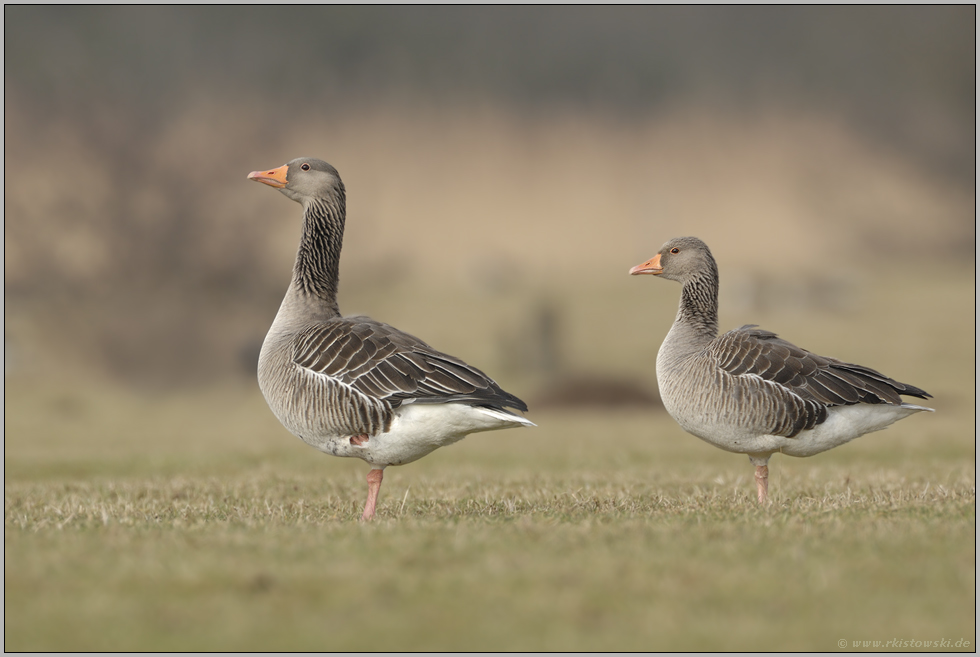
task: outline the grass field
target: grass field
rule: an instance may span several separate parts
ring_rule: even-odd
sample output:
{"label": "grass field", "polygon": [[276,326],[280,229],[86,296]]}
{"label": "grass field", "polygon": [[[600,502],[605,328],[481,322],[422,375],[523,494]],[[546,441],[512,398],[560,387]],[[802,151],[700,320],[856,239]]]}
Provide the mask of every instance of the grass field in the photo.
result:
{"label": "grass field", "polygon": [[[741,316],[741,311],[723,311],[725,329],[753,319],[807,347],[867,363],[934,392],[937,413],[917,416],[809,460],[775,456],[770,464],[771,508],[757,507],[749,459],[712,448],[685,433],[663,413],[596,410],[531,412],[537,428],[476,435],[406,467],[387,469],[376,523],[357,522],[366,492],[365,463],[322,456],[281,429],[252,384],[174,393],[127,392],[104,384],[42,383],[38,376],[8,375],[5,396],[5,650],[814,650],[865,649],[858,642],[965,640],[975,649],[975,439],[972,359],[966,357],[973,331],[972,275],[943,279],[931,294],[883,287],[845,315]],[[630,362],[650,360],[672,317],[677,289],[656,283],[629,289],[629,296],[597,295],[591,314],[602,317],[634,299],[647,299],[607,360],[628,372]],[[430,337],[434,344],[482,364],[490,357],[453,342],[453,329],[366,299],[361,309]],[[570,305],[566,346],[574,367],[589,370],[588,346],[598,329]],[[918,298],[916,315],[908,318],[899,299]],[[904,318],[901,331],[874,331]],[[444,306],[464,315],[473,310],[461,304]]]}

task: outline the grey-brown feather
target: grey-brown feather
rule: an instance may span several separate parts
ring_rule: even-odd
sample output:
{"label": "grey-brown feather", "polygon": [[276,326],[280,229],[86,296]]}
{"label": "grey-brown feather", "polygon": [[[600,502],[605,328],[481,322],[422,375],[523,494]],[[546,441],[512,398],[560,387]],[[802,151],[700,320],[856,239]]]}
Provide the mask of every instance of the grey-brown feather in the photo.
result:
{"label": "grey-brown feather", "polygon": [[482,371],[456,358],[435,350],[418,338],[366,317],[346,317],[312,325],[295,339],[295,363],[304,368],[333,378],[368,396],[383,401],[393,410],[410,398],[416,403],[464,402],[503,410],[508,407],[526,411],[526,404],[501,388]]}
{"label": "grey-brown feather", "polygon": [[[390,428],[393,416],[391,406],[383,400],[367,395],[338,379],[322,376],[284,359],[271,359],[267,364],[260,361],[260,385],[267,400],[287,427],[302,438],[309,439],[324,435],[375,435]],[[267,373],[263,372],[263,365],[269,368]]]}
{"label": "grey-brown feather", "polygon": [[776,334],[750,324],[721,335],[710,343],[708,350],[718,368],[734,376],[753,375],[783,387],[793,395],[778,395],[771,389],[766,390],[768,395],[783,398],[783,410],[771,416],[774,422],[772,434],[790,437],[825,421],[828,407],[861,403],[876,404],[880,403],[901,404],[901,394],[925,398],[930,396],[921,389],[897,381],[869,368],[818,355],[779,338]]}

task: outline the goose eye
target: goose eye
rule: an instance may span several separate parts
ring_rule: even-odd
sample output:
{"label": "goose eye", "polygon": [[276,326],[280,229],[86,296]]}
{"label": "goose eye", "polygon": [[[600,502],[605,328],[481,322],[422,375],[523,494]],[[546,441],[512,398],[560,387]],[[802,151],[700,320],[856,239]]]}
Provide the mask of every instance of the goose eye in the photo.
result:
{"label": "goose eye", "polygon": [[310,166],[308,163],[304,163],[301,165],[301,169],[305,171],[306,171],[310,170]]}
{"label": "goose eye", "polygon": [[679,253],[679,248],[675,247],[670,250],[671,255],[672,254],[676,254]]}

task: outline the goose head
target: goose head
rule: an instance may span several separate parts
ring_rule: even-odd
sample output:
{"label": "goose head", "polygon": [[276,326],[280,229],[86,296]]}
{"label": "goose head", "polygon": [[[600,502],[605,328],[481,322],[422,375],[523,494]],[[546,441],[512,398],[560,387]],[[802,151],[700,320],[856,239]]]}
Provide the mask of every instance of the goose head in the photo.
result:
{"label": "goose head", "polygon": [[289,198],[306,206],[314,199],[323,199],[328,200],[344,193],[343,184],[336,169],[328,163],[316,158],[302,157],[293,160],[277,168],[269,170],[254,171],[248,174],[248,179],[268,185],[278,189]]}
{"label": "goose head", "polygon": [[668,241],[653,258],[630,269],[629,274],[634,275],[641,275],[646,274],[659,276],[685,284],[688,281],[708,271],[716,269],[715,263],[710,251],[705,243],[696,237],[678,237]]}

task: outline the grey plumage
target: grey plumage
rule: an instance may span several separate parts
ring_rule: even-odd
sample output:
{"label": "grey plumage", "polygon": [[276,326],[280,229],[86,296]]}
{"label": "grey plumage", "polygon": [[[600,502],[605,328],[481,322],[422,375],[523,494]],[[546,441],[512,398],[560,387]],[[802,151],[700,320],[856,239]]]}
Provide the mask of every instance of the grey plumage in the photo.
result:
{"label": "grey plumage", "polygon": [[368,396],[387,402],[390,408],[397,408],[402,402],[410,399],[417,403],[465,402],[503,410],[506,406],[527,411],[525,402],[503,390],[483,372],[456,358],[440,352],[413,336],[366,317],[361,316],[334,319],[310,327],[296,338],[294,362],[306,369],[336,378]]}
{"label": "grey plumage", "polygon": [[337,303],[339,264],[346,217],[346,191],[338,173],[330,164],[314,158],[298,158],[274,170],[252,172],[248,178],[273,186],[304,207],[304,220],[292,280],[259,354],[258,383],[271,409],[287,429],[310,444],[333,455],[361,457],[375,468],[369,476],[369,495],[363,518],[372,517],[384,466],[409,462],[474,432],[534,424],[510,410],[527,411],[526,403],[504,390],[480,370],[434,349],[416,337],[366,317],[342,317]]}
{"label": "grey plumage", "polygon": [[706,244],[695,237],[670,239],[653,259],[631,269],[630,274],[652,274],[682,283],[681,298],[676,318],[657,355],[657,378],[665,408],[685,430],[725,450],[748,454],[758,469],[759,501],[766,500],[767,462],[772,453],[780,452],[795,456],[808,456],[835,447],[868,432],[879,430],[912,413],[931,409],[902,402],[902,394],[927,399],[931,396],[920,388],[894,380],[873,369],[812,353],[751,324],[718,336],[717,314],[719,281],[717,265]]}
{"label": "grey plumage", "polygon": [[390,428],[393,410],[409,399],[417,403],[461,402],[506,411],[507,407],[526,412],[527,404],[504,390],[480,370],[435,349],[415,337],[367,317],[341,317],[336,299],[340,256],[346,217],[346,192],[336,168],[316,158],[298,158],[287,164],[290,185],[282,190],[304,205],[304,221],[292,281],[284,306],[292,297],[287,326],[272,326],[267,346],[283,345],[287,350],[276,349],[277,357],[270,362],[271,349],[262,348],[267,357],[260,370],[260,384],[274,396],[296,385],[294,366],[330,378],[331,386],[309,388],[321,397],[303,400],[324,417],[326,427],[370,435]]}
{"label": "grey plumage", "polygon": [[[707,354],[718,368],[734,377],[733,392],[742,403],[747,403],[745,415],[755,414],[751,404],[768,397],[775,403],[760,416],[768,418],[769,433],[791,437],[806,429],[811,429],[827,419],[827,408],[857,403],[878,404],[902,404],[901,394],[925,398],[931,397],[919,388],[893,380],[872,369],[817,355],[781,339],[774,333],[749,325],[725,333],[709,343]],[[779,384],[779,388],[763,388],[766,394],[754,394],[763,384],[743,375],[753,375],[762,380]]]}

